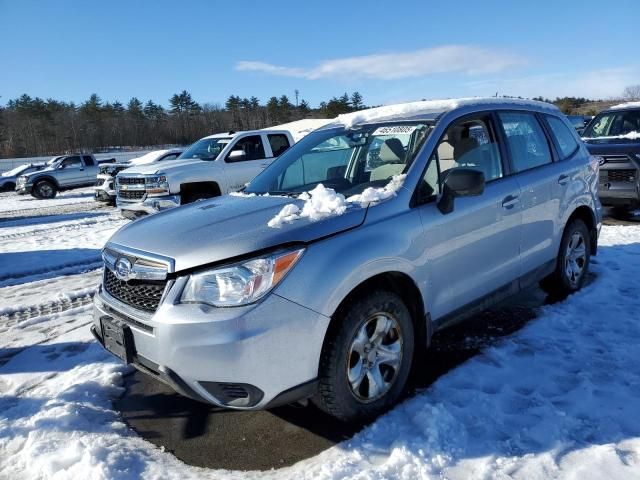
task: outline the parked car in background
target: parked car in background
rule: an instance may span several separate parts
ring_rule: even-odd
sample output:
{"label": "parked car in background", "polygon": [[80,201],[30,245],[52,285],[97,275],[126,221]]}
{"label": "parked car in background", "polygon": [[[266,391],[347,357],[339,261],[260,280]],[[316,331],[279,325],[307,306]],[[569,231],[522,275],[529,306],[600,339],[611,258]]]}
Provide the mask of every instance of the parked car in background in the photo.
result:
{"label": "parked car in background", "polygon": [[[430,101],[376,108],[338,117],[334,123],[313,132],[282,154],[241,192],[170,210],[126,225],[110,239],[103,250],[104,278],[94,300],[94,335],[110,352],[189,397],[230,409],[260,409],[310,398],[323,410],[345,421],[368,419],[391,407],[404,393],[411,368],[428,369],[429,365],[419,363],[433,333],[538,282],[549,292],[559,296],[578,291],[587,279],[590,257],[596,253],[602,211],[597,196],[597,166],[565,116],[553,104],[497,98]],[[192,154],[224,137],[212,137],[204,144],[197,142]],[[228,158],[223,148],[217,162]]]}
{"label": "parked car in background", "polygon": [[45,167],[45,163],[39,163],[37,164],[24,164],[7,171],[0,174],[0,191],[4,192],[9,191],[13,191],[16,189],[17,179],[20,175],[23,175],[40,170]]}
{"label": "parked car in background", "polygon": [[56,196],[58,191],[94,185],[99,164],[116,162],[112,159],[97,161],[93,155],[87,154],[74,154],[54,157],[46,163],[45,168],[38,171],[20,175],[17,180],[16,190],[22,194],[29,193],[33,196],[40,199],[50,199]]}
{"label": "parked car in background", "polygon": [[117,173],[133,166],[144,165],[177,159],[184,149],[180,148],[167,149],[152,151],[126,162],[105,164],[99,166],[99,172],[96,179],[94,197],[96,201],[111,203],[116,204],[115,178]]}
{"label": "parked car in background", "polygon": [[116,179],[117,205],[125,217],[131,219],[207,198],[215,197],[240,189],[294,143],[292,135],[288,130],[256,130],[252,131],[233,132],[212,135],[199,140],[184,151],[175,162],[134,166],[118,173]]}
{"label": "parked car in background", "polygon": [[579,115],[567,115],[570,122],[579,134],[581,134],[591,118],[593,118],[589,116]]}
{"label": "parked car in background", "polygon": [[598,156],[600,164],[599,185],[599,196],[603,205],[614,207],[624,211],[640,207],[640,102],[632,102],[618,105],[610,108],[597,115],[589,124],[583,134],[583,139],[592,155]]}

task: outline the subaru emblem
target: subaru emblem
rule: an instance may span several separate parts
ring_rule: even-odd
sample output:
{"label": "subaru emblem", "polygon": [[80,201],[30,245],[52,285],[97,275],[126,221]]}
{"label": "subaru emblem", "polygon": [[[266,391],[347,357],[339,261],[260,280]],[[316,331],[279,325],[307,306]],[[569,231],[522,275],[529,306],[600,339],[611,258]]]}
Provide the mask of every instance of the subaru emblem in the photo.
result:
{"label": "subaru emblem", "polygon": [[130,278],[132,266],[131,262],[125,257],[121,257],[115,262],[115,267],[114,274],[119,280],[126,281]]}

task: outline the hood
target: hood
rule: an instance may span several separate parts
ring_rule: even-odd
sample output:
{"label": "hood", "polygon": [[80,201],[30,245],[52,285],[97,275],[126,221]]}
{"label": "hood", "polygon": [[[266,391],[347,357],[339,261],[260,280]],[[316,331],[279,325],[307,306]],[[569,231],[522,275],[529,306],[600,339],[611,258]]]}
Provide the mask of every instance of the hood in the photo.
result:
{"label": "hood", "polygon": [[[158,162],[149,164],[137,165],[129,167],[124,173],[131,174],[155,174],[160,172],[167,173],[173,170],[178,170],[190,165],[200,164],[206,160],[196,159],[186,159],[184,160],[173,160],[169,162]],[[214,162],[215,160],[210,161],[206,159],[207,162]]]}
{"label": "hood", "polygon": [[24,176],[28,178],[35,177],[33,176],[44,174],[46,173],[55,171],[57,169],[54,167],[50,166],[40,170],[24,174],[18,175],[20,176]]}
{"label": "hood", "polygon": [[640,154],[640,140],[633,140],[609,138],[601,139],[595,138],[593,139],[584,139],[586,145],[589,151],[593,155],[606,155],[627,154],[631,153]]}
{"label": "hood", "polygon": [[286,197],[252,197],[224,196],[176,208],[135,221],[120,229],[109,241],[115,248],[119,245],[167,257],[174,259],[176,272],[215,262],[219,262],[273,247],[294,242],[308,243],[317,239],[356,227],[363,223],[367,209],[359,206],[352,206],[343,215],[333,216],[314,222],[307,219],[300,219],[279,228],[268,228],[267,224],[286,204],[295,203],[302,208],[304,201]]}

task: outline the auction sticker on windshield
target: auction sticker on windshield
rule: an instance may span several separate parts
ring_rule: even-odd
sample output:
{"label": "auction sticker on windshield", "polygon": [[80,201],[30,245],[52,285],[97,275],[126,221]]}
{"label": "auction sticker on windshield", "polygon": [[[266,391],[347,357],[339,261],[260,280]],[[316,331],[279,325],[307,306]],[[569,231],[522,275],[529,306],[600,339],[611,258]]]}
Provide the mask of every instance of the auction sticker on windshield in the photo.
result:
{"label": "auction sticker on windshield", "polygon": [[411,134],[416,130],[416,126],[386,126],[384,127],[380,127],[376,129],[373,133],[374,136],[383,135],[409,134]]}

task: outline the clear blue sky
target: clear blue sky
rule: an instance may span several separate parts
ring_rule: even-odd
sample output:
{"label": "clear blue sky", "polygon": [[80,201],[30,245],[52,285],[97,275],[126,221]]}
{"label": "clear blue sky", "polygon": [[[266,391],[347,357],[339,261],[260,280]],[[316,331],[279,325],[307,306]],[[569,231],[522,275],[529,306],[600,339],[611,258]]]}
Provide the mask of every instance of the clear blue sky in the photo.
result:
{"label": "clear blue sky", "polygon": [[367,104],[378,104],[417,99],[498,94],[553,97],[567,95],[599,97],[618,96],[626,85],[640,84],[640,55],[638,51],[639,0],[593,1],[552,1],[478,0],[470,2],[390,1],[251,1],[235,2],[140,0],[67,1],[0,0],[0,104],[23,94],[79,102],[95,92],[105,100],[151,99],[164,105],[172,94],[187,89],[199,103],[222,103],[231,94],[259,97],[263,101],[274,95],[286,94],[293,100],[295,89],[314,106],[326,98],[355,90],[361,91]]}

